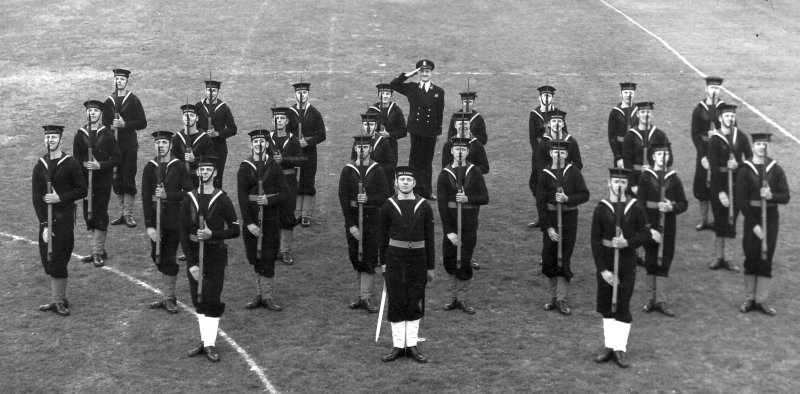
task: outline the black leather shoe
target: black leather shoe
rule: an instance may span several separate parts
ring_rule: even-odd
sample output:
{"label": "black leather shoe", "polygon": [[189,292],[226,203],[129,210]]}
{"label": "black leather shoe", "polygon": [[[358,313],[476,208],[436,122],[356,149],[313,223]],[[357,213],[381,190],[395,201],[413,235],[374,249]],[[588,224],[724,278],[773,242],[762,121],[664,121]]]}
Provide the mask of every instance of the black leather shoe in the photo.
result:
{"label": "black leather shoe", "polygon": [[740,312],[742,313],[746,313],[751,311],[755,309],[754,302],[755,301],[751,299],[747,299],[740,307]]}
{"label": "black leather shoe", "polygon": [[613,360],[615,360],[615,357],[613,349],[609,348],[604,348],[602,352],[597,356],[596,357],[594,361],[597,363],[604,363]]}
{"label": "black leather shoe", "polygon": [[69,316],[70,314],[69,310],[64,305],[63,301],[56,301],[54,304],[54,309],[57,314],[64,316]]}
{"label": "black leather shoe", "polygon": [[544,309],[548,311],[554,310],[557,308],[556,303],[556,298],[551,298],[551,300],[547,303],[544,305]]}
{"label": "black leather shoe", "polygon": [[261,307],[263,303],[261,295],[256,295],[250,302],[246,303],[244,307],[249,310],[256,309]]}
{"label": "black leather shoe", "polygon": [[629,366],[629,362],[627,361],[626,354],[624,351],[614,351],[614,355],[616,364],[621,368],[628,368]]}
{"label": "black leather shoe", "polygon": [[284,264],[288,265],[292,265],[294,262],[291,252],[286,252],[282,253],[282,260]]}
{"label": "black leather shoe", "polygon": [[534,219],[533,221],[527,224],[527,227],[530,228],[535,228],[539,227],[540,223],[538,219]]}
{"label": "black leather shoe", "polygon": [[722,259],[717,259],[709,265],[709,269],[712,270],[717,270],[723,267],[724,263],[724,260]]}
{"label": "black leather shoe", "polygon": [[205,354],[205,349],[202,342],[197,346],[188,351],[187,355],[189,356],[187,357],[193,357],[201,354]]}
{"label": "black leather shoe", "polygon": [[348,308],[353,310],[360,309],[361,307],[361,302],[360,298],[356,298],[356,299],[348,304]]}
{"label": "black leather shoe", "polygon": [[644,312],[649,313],[653,311],[655,306],[655,303],[653,299],[651,299],[647,301],[647,302],[642,308]]}
{"label": "black leather shoe", "polygon": [[457,304],[459,308],[460,309],[466,313],[472,315],[476,313],[476,310],[468,303],[469,302],[465,300],[463,301],[458,301]]}
{"label": "black leather shoe", "polygon": [[275,303],[274,303],[272,299],[265,299],[262,304],[263,307],[269,310],[274,311],[282,311],[283,308],[279,305]]}
{"label": "black leather shoe", "polygon": [[763,303],[756,303],[754,304],[756,309],[765,314],[771,316],[773,316],[777,314],[776,310],[770,307],[766,302],[761,302]]}
{"label": "black leather shoe", "polygon": [[148,305],[149,308],[152,309],[160,309],[165,307],[164,304],[164,300],[158,300],[160,301],[153,302]]}
{"label": "black leather shoe", "polygon": [[480,269],[480,267],[481,267],[479,263],[475,261],[471,261],[470,264],[473,269]]}
{"label": "black leather shoe", "polygon": [[54,311],[55,305],[54,303],[50,303],[46,304],[42,304],[36,308],[40,311]]}
{"label": "black leather shoe", "polygon": [[132,216],[133,215],[124,215],[124,220],[127,227],[131,228],[135,228],[137,225]]}
{"label": "black leather shoe", "polygon": [[416,346],[411,346],[406,349],[406,356],[413,359],[418,362],[421,363],[427,363],[428,361],[427,357],[426,357],[419,352]]}
{"label": "black leather shoe", "polygon": [[669,308],[665,302],[660,302],[662,303],[657,303],[654,305],[654,309],[659,312],[666,316],[670,317],[674,317],[675,313]]}
{"label": "black leather shoe", "polygon": [[165,298],[162,303],[167,312],[171,314],[175,314],[179,312],[179,310],[175,298]]}
{"label": "black leather shoe", "polygon": [[452,298],[449,302],[444,305],[442,309],[445,311],[449,311],[454,310],[458,308],[458,303],[456,299],[454,298]]}
{"label": "black leather shoe", "polygon": [[741,270],[738,266],[734,265],[732,261],[727,260],[723,260],[723,267],[730,271],[735,273],[739,273]]}
{"label": "black leather shoe", "polygon": [[93,257],[93,265],[98,268],[103,267],[105,263],[103,257],[99,254],[94,254]]}
{"label": "black leather shoe", "polygon": [[386,355],[382,356],[382,361],[385,362],[390,362],[396,360],[396,359],[405,355],[405,349],[401,348],[393,347],[392,351]]}
{"label": "black leather shoe", "polygon": [[360,301],[363,309],[365,309],[368,313],[373,314],[378,312],[378,308],[376,307],[372,304],[370,299],[365,299]]}
{"label": "black leather shoe", "polygon": [[204,348],[204,352],[206,356],[210,361],[215,362],[219,362],[220,360],[220,356],[215,346],[208,346]]}
{"label": "black leather shoe", "polygon": [[111,225],[120,225],[125,224],[125,219],[124,215],[120,215],[118,218],[110,222]]}
{"label": "black leather shoe", "polygon": [[568,303],[564,300],[558,300],[560,301],[556,301],[556,305],[560,313],[566,315],[571,315],[571,310],[567,304]]}

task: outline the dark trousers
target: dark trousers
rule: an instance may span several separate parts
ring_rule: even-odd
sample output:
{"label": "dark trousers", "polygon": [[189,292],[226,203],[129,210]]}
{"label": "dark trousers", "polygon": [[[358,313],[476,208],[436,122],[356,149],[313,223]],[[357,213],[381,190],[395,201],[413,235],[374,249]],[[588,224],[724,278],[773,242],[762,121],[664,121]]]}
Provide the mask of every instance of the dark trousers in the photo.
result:
{"label": "dark trousers", "polygon": [[423,315],[422,302],[423,304],[427,277],[426,254],[425,249],[402,249],[389,246],[387,250],[386,259],[385,285],[387,290],[388,308],[388,322],[412,321],[420,319]]}
{"label": "dark trousers", "polygon": [[761,256],[762,246],[762,241],[754,234],[752,230],[755,225],[761,225],[761,211],[760,207],[746,207],[752,211],[756,219],[754,223],[745,220],[743,231],[744,232],[742,241],[745,258],[744,265],[745,275],[750,275],[766,277],[772,277],[772,260],[776,245],[779,227],[779,213],[777,207],[767,207],[767,257],[765,261]]}
{"label": "dark trousers", "polygon": [[[660,265],[658,263],[658,254],[659,244],[652,240],[644,244],[643,248],[645,252],[645,268],[648,275],[668,277],[669,272],[674,255],[676,235],[676,217],[673,213],[672,215],[665,215],[662,234],[663,252],[662,261]],[[656,228],[658,214],[649,214],[649,219],[653,228]]]}
{"label": "dark trousers", "polygon": [[254,236],[245,226],[242,230],[246,255],[248,262],[254,267],[254,272],[261,276],[272,278],[275,274],[275,262],[280,243],[280,226],[277,220],[264,222],[262,237],[261,241],[262,249],[261,258],[258,257],[257,249],[258,243],[258,237]]}
{"label": "dark trousers", "polygon": [[[562,262],[560,268],[558,264],[558,242],[552,241],[545,228],[543,229],[542,270],[543,275],[550,277],[563,276],[568,280],[572,278],[573,274],[571,270],[571,258],[576,241],[576,236],[578,224],[578,210],[562,211]],[[552,215],[553,223],[557,223],[556,218],[557,212],[548,210],[547,214]]]}
{"label": "dark trousers", "polygon": [[[363,252],[361,261],[358,260],[358,240],[353,237],[348,228],[345,228],[346,239],[348,246],[349,259],[354,269],[359,272],[374,274],[378,263],[378,241],[377,237],[378,233],[377,229],[379,217],[377,208],[370,209],[364,208],[363,228],[360,231],[363,242]],[[357,207],[353,209],[357,216]]]}
{"label": "dark trousers", "polygon": [[304,150],[305,159],[300,166],[300,180],[297,191],[297,195],[308,195],[313,196],[316,194],[315,181],[315,177],[317,170],[317,153],[315,149],[313,152],[308,154]]}
{"label": "dark trousers", "polygon": [[[209,317],[221,317],[225,309],[225,305],[221,300],[221,294],[223,289],[225,268],[227,265],[227,251],[225,245],[221,243],[219,244],[206,244],[204,248],[204,267],[202,277],[203,282],[202,297],[198,297],[198,283],[187,268],[187,274],[189,282],[192,303],[198,314],[204,314]],[[199,248],[197,243],[193,243],[192,248],[195,249]]]}
{"label": "dark trousers", "polygon": [[[457,269],[457,247],[450,242],[445,233],[442,240],[443,264],[446,272],[450,275],[453,275],[460,280],[470,280],[473,276],[473,270],[471,264],[473,254],[477,241],[478,213],[478,209],[462,209],[462,228],[461,267]],[[456,212],[456,209],[449,208],[449,212]]]}
{"label": "dark trousers", "polygon": [[172,276],[176,276],[179,271],[179,266],[176,261],[176,256],[179,243],[178,229],[171,229],[162,227],[160,237],[161,237],[160,264],[156,261],[155,253],[156,243],[151,240],[151,257],[156,265],[159,272],[165,275]]}
{"label": "dark trousers", "polygon": [[213,182],[213,186],[218,189],[223,189],[222,185],[224,172],[225,172],[225,166],[227,159],[227,153],[217,153],[217,163],[216,167],[217,171],[217,175]]}
{"label": "dark trousers", "polygon": [[135,176],[136,178],[137,169],[138,149],[134,149],[130,150],[121,150],[120,162],[116,168],[116,176],[113,181],[113,192],[116,194],[122,194],[137,195]]}
{"label": "dark trousers", "polygon": [[408,163],[412,168],[415,174],[416,184],[415,193],[425,198],[430,198],[432,191],[432,163],[435,152],[437,137],[426,137],[410,134],[410,147]]}
{"label": "dark trousers", "polygon": [[49,276],[56,278],[68,278],[68,273],[67,268],[74,246],[74,234],[73,230],[74,210],[70,213],[66,211],[63,215],[59,215],[54,208],[54,214],[53,227],[52,231],[55,235],[55,238],[51,235],[50,242],[53,242],[53,252],[52,261],[47,262],[47,246],[42,237],[44,227],[40,227],[38,241],[40,256],[45,273]]}
{"label": "dark trousers", "polygon": [[619,263],[620,271],[618,276],[620,281],[618,287],[617,308],[616,313],[612,313],[611,306],[613,290],[613,286],[609,285],[602,277],[599,272],[596,275],[598,288],[596,301],[597,301],[596,311],[601,314],[604,318],[611,318],[626,323],[632,323],[632,316],[630,308],[630,300],[632,296],[634,288],[636,276],[636,255],[634,250],[630,249],[621,249],[620,254]]}
{"label": "dark trousers", "polygon": [[88,198],[83,200],[83,214],[87,226],[87,230],[96,230],[107,231],[109,223],[108,208],[111,191],[107,186],[103,188],[92,187],[92,219],[89,219],[88,214]]}

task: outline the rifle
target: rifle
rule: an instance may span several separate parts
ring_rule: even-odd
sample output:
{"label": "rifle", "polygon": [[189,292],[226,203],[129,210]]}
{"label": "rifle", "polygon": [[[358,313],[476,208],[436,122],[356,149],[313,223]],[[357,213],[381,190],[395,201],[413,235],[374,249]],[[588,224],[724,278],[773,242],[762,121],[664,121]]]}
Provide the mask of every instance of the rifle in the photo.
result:
{"label": "rifle", "polygon": [[[88,209],[87,216],[89,220],[93,220],[93,209],[92,205],[93,199],[93,170],[88,168],[88,182],[87,205]],[[87,113],[88,148],[87,161],[88,162],[94,161],[93,148],[93,143],[91,121],[91,116]]]}
{"label": "rifle", "polygon": [[[713,127],[714,132],[717,130],[715,120],[717,117],[717,101],[716,92],[712,92],[712,106],[713,110],[710,112],[711,124]],[[711,179],[711,168],[708,168],[706,176],[706,187],[710,187]]]}
{"label": "rifle", "polygon": [[[385,305],[387,296],[386,283],[384,279],[384,284],[382,292],[380,305],[378,315],[378,319],[375,336],[375,341],[377,342],[379,337],[381,326],[383,315]],[[424,302],[422,305],[424,306]]]}
{"label": "rifle", "polygon": [[[204,241],[198,237],[199,248],[198,251],[198,256],[199,274],[197,295],[198,302],[202,302],[202,294],[204,271]],[[197,214],[198,224],[198,230],[205,230],[205,223],[203,209],[205,208],[202,202],[202,197],[204,193],[204,183],[201,175],[199,175],[200,178],[199,183],[198,210]]]}
{"label": "rifle", "polygon": [[[665,238],[664,230],[665,224],[665,213],[659,209],[658,223],[657,223],[659,231],[661,231],[662,239],[658,246],[657,263],[659,267],[662,266],[663,258],[663,254]],[[659,202],[666,202],[666,197],[665,174],[666,160],[664,160],[662,167],[658,174],[659,188],[660,189],[659,196]]]}
{"label": "rifle", "polygon": [[648,151],[650,128],[649,116],[645,118],[645,129],[643,133],[643,137],[642,139],[643,145],[643,149],[642,166],[643,168],[648,165]]}
{"label": "rifle", "polygon": [[[761,224],[763,237],[761,241],[761,259],[765,261],[768,257],[767,226],[767,203],[766,198],[762,197],[760,202],[761,214]],[[765,151],[763,167],[759,171],[759,175],[761,187],[765,188],[769,187],[768,182],[766,176],[766,160],[767,156],[765,147]]]}
{"label": "rifle", "polygon": [[[213,88],[209,87],[209,97],[205,100],[207,100],[207,105],[204,104],[204,109],[206,110],[207,114],[207,131],[213,131],[214,127],[212,121],[212,116],[213,114],[211,110],[211,94],[210,90]],[[212,75],[210,71],[209,72],[209,81],[213,80],[212,79]]]}
{"label": "rifle", "polygon": [[[358,241],[358,261],[361,262],[363,261],[363,245],[364,241],[365,233],[363,225],[364,213],[364,204],[359,201],[358,204],[358,226],[360,234]],[[358,171],[359,178],[358,185],[358,195],[365,193],[364,186],[364,175],[360,169]],[[362,153],[359,152],[357,159],[359,164],[363,166],[363,162]],[[369,122],[366,128],[369,134]]]}
{"label": "rifle", "polygon": [[[730,226],[734,226],[734,198],[733,194],[734,190],[733,183],[733,169],[727,168],[728,188],[729,203],[728,210],[728,223]],[[731,121],[730,132],[727,138],[729,150],[729,161],[735,160],[734,149],[735,149],[733,137],[735,129],[734,123]]]}
{"label": "rifle", "polygon": [[[113,126],[113,120],[112,123],[112,127],[114,132],[114,136],[117,144],[119,144],[118,132],[118,128],[115,126]],[[118,169],[118,165],[113,167],[113,179],[118,179],[119,174],[118,173]],[[120,116],[118,112],[117,113],[115,108],[114,113],[115,119],[120,119]]]}
{"label": "rifle", "polygon": [[[562,204],[556,200],[557,218],[557,225],[558,237],[559,237],[557,245],[557,261],[558,267],[563,267],[563,242],[562,238],[563,218]],[[561,164],[560,160],[556,159],[557,177],[556,181],[557,185],[556,193],[563,193],[563,174],[561,174]],[[560,150],[559,152],[559,159],[560,157]]]}
{"label": "rifle", "polygon": [[[620,252],[619,248],[614,248],[614,255],[613,268],[616,281],[613,285],[612,294],[612,299],[611,312],[616,314],[617,308],[619,277],[619,262]],[[622,202],[623,192],[620,186],[618,189],[618,200],[615,207],[615,237],[619,237],[622,236],[622,222],[624,209],[623,200]]]}
{"label": "rifle", "polygon": [[[462,263],[462,203],[457,201],[456,203],[457,207],[457,233],[458,239],[456,261],[456,268],[460,270]],[[459,151],[457,159],[459,164],[459,168],[455,168],[456,172],[457,193],[463,193],[464,189],[463,184],[464,180],[462,177],[462,172],[464,165],[463,160],[463,156],[460,150]],[[461,119],[461,133],[462,139],[464,132],[464,122],[462,117]]]}
{"label": "rifle", "polygon": [[[298,109],[298,138],[300,142],[304,141],[303,130],[302,132],[303,126],[303,120],[305,112],[302,101],[297,105]],[[299,165],[295,167],[296,171],[296,175],[299,189],[301,167]],[[302,155],[302,145],[301,147],[301,157]],[[302,82],[302,74],[301,76],[301,84]]]}
{"label": "rifle", "polygon": [[[184,128],[184,135],[187,139],[189,135],[188,126],[188,117],[189,116],[184,113],[183,112]],[[191,154],[192,150],[191,145],[188,144],[184,146],[184,153],[188,153]],[[188,172],[191,174],[191,164],[189,161],[185,161],[185,164]],[[188,98],[187,100],[187,106],[188,104]]]}
{"label": "rifle", "polygon": [[[162,201],[161,197],[157,197],[156,206],[156,232],[157,230],[156,244],[155,257],[157,266],[161,264],[161,223]],[[155,160],[157,164],[155,168],[156,176],[157,188],[164,188],[162,176],[161,171],[161,156],[159,152],[159,148],[156,146],[156,160]]]}
{"label": "rifle", "polygon": [[[263,254],[262,244],[264,227],[263,222],[264,222],[263,217],[264,210],[262,205],[257,205],[258,209],[258,224],[260,232],[257,242],[257,259],[261,259]],[[266,163],[265,163],[263,155],[264,155],[263,149],[259,156],[258,162],[262,165],[257,167],[257,171],[258,195],[259,197],[264,194],[263,183],[263,168]]]}
{"label": "rifle", "polygon": [[[53,203],[47,203],[47,223],[49,235],[49,239],[47,243],[47,261],[52,263],[53,255]],[[47,194],[53,194],[52,178],[52,174],[51,169],[49,164],[46,168],[46,180]],[[47,148],[47,152],[46,159],[49,163],[50,160],[50,148],[48,143]]]}

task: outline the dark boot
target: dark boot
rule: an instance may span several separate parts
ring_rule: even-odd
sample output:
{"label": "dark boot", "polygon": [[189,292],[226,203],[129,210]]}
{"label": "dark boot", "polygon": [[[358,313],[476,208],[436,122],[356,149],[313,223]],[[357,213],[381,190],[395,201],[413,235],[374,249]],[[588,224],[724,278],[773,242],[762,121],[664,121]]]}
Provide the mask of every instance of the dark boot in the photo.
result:
{"label": "dark boot", "polygon": [[187,352],[188,357],[193,357],[201,354],[205,354],[205,349],[202,342],[200,342],[199,346],[194,347],[190,350]]}
{"label": "dark boot", "polygon": [[373,314],[378,312],[378,308],[376,307],[372,304],[370,299],[365,299],[361,301],[362,308],[365,309],[368,313]]}
{"label": "dark boot", "polygon": [[105,263],[103,257],[99,254],[94,254],[93,257],[93,265],[98,268],[103,267]]}
{"label": "dark boot", "polygon": [[428,361],[427,357],[426,357],[419,352],[416,346],[411,346],[406,349],[406,356],[415,360],[416,362],[421,363],[427,363]]}
{"label": "dark boot", "polygon": [[476,313],[476,310],[468,303],[469,302],[465,300],[463,301],[458,301],[457,306],[463,311],[468,314],[472,315]]}
{"label": "dark boot", "polygon": [[54,303],[54,309],[57,314],[64,316],[68,316],[70,315],[70,311],[66,308],[63,302],[59,300]]}
{"label": "dark boot", "polygon": [[160,301],[156,301],[149,304],[148,307],[152,309],[159,309],[164,307],[164,300],[158,300]]}
{"label": "dark boot", "polygon": [[566,300],[558,300],[560,301],[556,301],[556,305],[560,313],[566,315],[571,315],[571,310],[567,304]]}
{"label": "dark boot", "polygon": [[118,218],[110,222],[109,224],[114,225],[118,225],[125,224],[125,217],[124,215],[120,215]]}
{"label": "dark boot", "polygon": [[643,311],[647,313],[649,313],[653,311],[654,309],[655,303],[653,299],[649,299],[645,305],[643,307]]}
{"label": "dark boot", "polygon": [[669,317],[674,317],[675,313],[669,308],[665,302],[660,302],[662,303],[657,303],[654,305],[654,309],[659,312]]}
{"label": "dark boot", "polygon": [[208,346],[204,348],[204,352],[206,356],[210,361],[215,362],[219,362],[220,360],[220,356],[215,346]]}
{"label": "dark boot", "polygon": [[776,310],[772,308],[765,302],[760,302],[762,303],[755,303],[755,309],[756,309],[765,314],[771,316],[773,316],[777,314]]}
{"label": "dark boot", "polygon": [[628,368],[629,366],[629,362],[627,361],[626,354],[624,351],[614,351],[615,361],[617,365],[621,368]]}
{"label": "dark boot", "polygon": [[43,304],[37,307],[38,310],[41,311],[54,311],[55,309],[55,304],[53,303],[49,303],[47,304]]}
{"label": "dark boot", "polygon": [[131,228],[135,228],[137,225],[132,216],[133,215],[125,215],[124,218],[125,223],[127,227]]}
{"label": "dark boot", "polygon": [[709,269],[713,270],[717,270],[723,267],[724,265],[724,260],[719,258],[713,262],[709,265]]}
{"label": "dark boot", "polygon": [[613,360],[615,360],[615,357],[613,349],[609,348],[604,348],[601,353],[597,356],[596,355],[595,362],[598,363],[604,363]]}
{"label": "dark boot", "polygon": [[162,303],[167,312],[171,314],[175,314],[179,312],[178,305],[177,307],[176,299],[171,297],[164,299]]}
{"label": "dark boot", "polygon": [[722,266],[728,270],[735,273],[739,273],[741,271],[740,267],[736,266],[733,262],[728,260],[724,260]]}
{"label": "dark boot", "polygon": [[356,299],[348,304],[348,308],[353,310],[360,309],[362,305],[361,302],[360,298],[356,298]]}
{"label": "dark boot", "polygon": [[265,299],[262,304],[263,307],[269,310],[274,311],[282,311],[282,307],[278,304],[274,303],[272,299]]}
{"label": "dark boot", "polygon": [[456,299],[454,298],[452,298],[449,302],[444,305],[442,309],[446,311],[450,311],[458,308],[458,303]]}
{"label": "dark boot", "polygon": [[405,355],[405,349],[401,348],[393,347],[392,351],[382,357],[382,361],[385,362],[390,362],[395,360],[400,357]]}
{"label": "dark boot", "polygon": [[544,309],[548,311],[557,309],[556,308],[556,299],[554,296],[550,301],[544,305]]}
{"label": "dark boot", "polygon": [[253,300],[245,304],[245,309],[252,310],[252,309],[256,309],[262,306],[263,305],[262,296],[258,295],[253,298]]}
{"label": "dark boot", "polygon": [[746,313],[751,311],[755,309],[754,304],[754,300],[750,299],[747,299],[740,307],[740,312],[742,313]]}

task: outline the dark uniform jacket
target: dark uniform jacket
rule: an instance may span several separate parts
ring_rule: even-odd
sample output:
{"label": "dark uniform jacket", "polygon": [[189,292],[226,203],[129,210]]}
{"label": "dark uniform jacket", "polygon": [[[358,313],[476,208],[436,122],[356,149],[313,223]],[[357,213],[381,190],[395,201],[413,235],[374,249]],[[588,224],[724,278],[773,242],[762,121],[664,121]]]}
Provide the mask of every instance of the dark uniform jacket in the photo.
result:
{"label": "dark uniform jacket", "polygon": [[186,148],[189,147],[196,159],[190,165],[191,174],[194,174],[197,168],[200,157],[215,153],[213,143],[210,138],[205,132],[198,129],[198,133],[187,135],[180,131],[173,135],[171,152],[172,156],[185,163],[185,158]]}
{"label": "dark uniform jacket", "polygon": [[[75,220],[74,216],[75,208],[74,202],[85,198],[87,194],[87,188],[86,181],[83,175],[82,166],[76,159],[69,155],[62,153],[61,157],[55,160],[50,160],[48,155],[40,158],[33,170],[31,188],[33,205],[40,227],[47,227],[47,205],[44,201],[44,196],[48,193],[46,180],[51,179],[52,188],[62,201],[53,205],[53,217],[54,227],[72,228]],[[58,243],[57,233],[54,239]]]}
{"label": "dark uniform jacket", "polygon": [[270,159],[266,163],[259,161],[254,157],[250,157],[241,163],[237,176],[238,203],[242,214],[242,223],[245,227],[252,223],[258,225],[258,212],[260,207],[256,201],[251,201],[250,196],[259,196],[258,181],[262,180],[262,191],[267,197],[268,205],[263,206],[263,221],[279,221],[279,204],[292,196],[281,166]]}
{"label": "dark uniform jacket", "polygon": [[180,160],[174,158],[168,162],[160,164],[154,160],[150,160],[145,166],[142,175],[142,203],[145,226],[151,228],[156,228],[156,210],[157,200],[154,195],[158,184],[158,176],[156,171],[161,171],[161,181],[166,193],[166,198],[162,200],[161,217],[161,228],[178,229],[180,205],[188,192],[192,190],[192,184],[190,174]]}
{"label": "dark uniform jacket", "polygon": [[542,231],[546,233],[548,228],[552,228],[557,229],[556,204],[555,194],[560,184],[564,194],[568,196],[568,202],[561,205],[565,210],[575,210],[580,205],[588,201],[590,194],[583,177],[581,171],[571,164],[568,164],[561,170],[549,168],[542,170],[537,187],[536,199],[539,212],[540,224]]}
{"label": "dark uniform jacket", "polygon": [[226,103],[218,99],[215,104],[207,104],[207,98],[196,103],[198,118],[196,128],[204,130],[209,130],[208,123],[209,115],[211,118],[211,123],[214,129],[220,136],[211,138],[214,145],[215,154],[224,154],[228,152],[226,140],[231,137],[237,134],[237,127],[230,109]]}
{"label": "dark uniform jacket", "polygon": [[[731,150],[739,168],[733,170],[733,180],[736,181],[736,175],[743,165],[745,160],[749,160],[752,156],[751,144],[747,135],[735,126],[733,132],[727,137],[719,131],[715,132],[710,139],[707,155],[711,174],[711,189],[712,197],[716,198],[719,192],[723,192],[728,193],[728,173],[727,164]],[[729,140],[734,145],[732,150],[729,144]]]}
{"label": "dark uniform jacket", "polygon": [[[104,102],[108,109],[113,109],[114,114],[119,114],[121,118],[125,121],[126,127],[118,129],[118,143],[120,151],[134,150],[138,150],[138,138],[135,131],[145,129],[147,126],[146,116],[142,105],[137,96],[130,92],[120,98],[115,90]],[[106,125],[109,129],[114,117],[113,115],[107,118]]]}
{"label": "dark uniform jacket", "polygon": [[[302,117],[302,137],[308,145],[302,149],[304,156],[316,155],[317,145],[326,140],[326,131],[322,115],[313,105],[307,104]],[[290,109],[287,128],[291,133],[300,139],[299,133],[300,113],[296,103]]]}
{"label": "dark uniform jacket", "polygon": [[[376,133],[371,140],[371,150],[370,159],[378,164],[383,169],[386,179],[394,178],[394,170],[397,159],[390,145],[391,139],[382,136]],[[351,160],[355,161],[357,155],[354,147],[351,151]]]}
{"label": "dark uniform jacket", "polygon": [[367,113],[378,113],[379,115],[378,129],[381,130],[382,125],[390,135],[391,141],[395,142],[407,136],[407,132],[406,121],[402,110],[395,102],[390,102],[381,108],[381,103],[379,102],[369,107]]}
{"label": "dark uniform jacket", "polygon": [[88,149],[91,145],[93,149],[93,157],[100,165],[100,170],[93,170],[93,181],[91,186],[95,191],[111,189],[111,183],[113,176],[113,168],[119,163],[120,157],[120,151],[112,131],[103,125],[100,129],[91,132],[87,131],[88,127],[79,129],[73,141],[73,155],[78,161],[83,169],[84,175],[88,178],[88,170],[81,163],[88,161]]}
{"label": "dark uniform jacket", "polygon": [[[179,236],[182,249],[186,255],[187,268],[198,265],[197,245],[196,234],[199,228],[198,215],[198,209],[205,213],[204,218],[206,226],[212,231],[212,238],[203,242],[210,244],[221,244],[226,239],[231,239],[239,236],[240,230],[233,204],[228,196],[221,190],[216,190],[211,194],[200,195],[196,189],[187,194],[181,204],[179,223]],[[220,262],[214,260],[204,261],[205,267],[209,267]]]}
{"label": "dark uniform jacket", "polygon": [[[488,139],[485,123],[483,116],[472,108],[470,113],[472,114],[469,122],[470,128],[470,132],[474,138],[477,138],[483,145],[487,145]],[[457,135],[458,131],[455,126],[455,115],[451,116],[448,131],[448,139]]]}
{"label": "dark uniform jacket", "polygon": [[[477,138],[473,138],[470,140],[469,151],[465,159],[468,162],[477,166],[480,170],[482,174],[487,174],[490,170],[489,162],[483,145]],[[442,168],[446,167],[454,162],[454,157],[451,151],[453,143],[449,140],[443,145],[442,154]]]}
{"label": "dark uniform jacket", "polygon": [[393,264],[392,260],[387,262],[386,255],[390,239],[407,242],[425,241],[425,252],[424,267],[419,267],[428,270],[433,270],[435,262],[435,246],[433,216],[432,209],[425,199],[415,195],[413,206],[412,215],[404,215],[400,205],[401,201],[395,195],[387,200],[379,210],[380,220],[379,242],[380,248],[380,261],[384,264]]}
{"label": "dark uniform jacket", "polygon": [[340,178],[338,195],[345,221],[344,226],[348,229],[353,226],[358,226],[358,211],[357,196],[359,193],[359,187],[360,173],[363,174],[363,189],[367,196],[367,201],[364,205],[364,211],[377,211],[391,195],[391,191],[385,174],[380,169],[378,163],[373,162],[366,166],[359,167],[355,162],[346,165],[343,169]]}
{"label": "dark uniform jacket", "polygon": [[272,142],[272,147],[281,154],[282,158],[280,165],[286,180],[290,188],[291,193],[295,193],[297,189],[297,180],[295,167],[298,167],[304,160],[301,150],[301,146],[297,137],[291,134],[279,136],[273,131],[270,135]]}
{"label": "dark uniform jacket", "polygon": [[709,194],[710,184],[707,184],[708,179],[708,171],[702,167],[701,159],[707,155],[709,140],[709,136],[708,132],[713,129],[719,129],[719,122],[716,109],[724,103],[720,100],[715,107],[708,104],[704,100],[699,102],[692,113],[691,126],[691,136],[696,152],[695,172],[693,182],[693,194],[698,200],[705,201],[709,200]]}
{"label": "dark uniform jacket", "polygon": [[613,156],[614,166],[618,160],[623,158],[622,146],[628,129],[637,125],[639,121],[638,116],[638,107],[635,106],[622,108],[621,103],[610,110],[608,121],[608,140]]}
{"label": "dark uniform jacket", "polygon": [[436,137],[442,134],[443,115],[445,99],[445,93],[443,89],[431,83],[427,92],[420,87],[421,83],[404,82],[408,79],[403,72],[398,77],[392,80],[390,84],[395,91],[407,97],[409,104],[409,111],[407,125],[407,129],[410,134],[425,137]]}
{"label": "dark uniform jacket", "polygon": [[[551,146],[550,141],[557,139],[547,134],[542,136],[541,140],[538,145],[537,159],[536,160],[537,169],[540,173],[544,169],[549,167],[553,164],[550,155]],[[582,170],[583,166],[580,150],[576,139],[564,129],[562,131],[563,140],[569,142],[568,155],[565,163],[574,165],[578,170]]]}
{"label": "dark uniform jacket", "polygon": [[[468,205],[475,206],[488,204],[489,198],[488,191],[482,174],[477,166],[468,163],[463,167],[453,168],[451,164],[442,169],[437,181],[437,195],[438,207],[443,226],[443,230],[444,234],[453,233],[457,233],[457,210],[455,205],[456,201],[455,197],[458,191],[457,182],[457,175],[461,178],[462,185],[464,192],[468,198],[468,202],[462,205]],[[477,232],[477,226],[473,227],[464,225],[462,231]],[[477,221],[477,210],[469,210],[475,213],[475,221]],[[466,211],[462,209],[462,217]]]}

